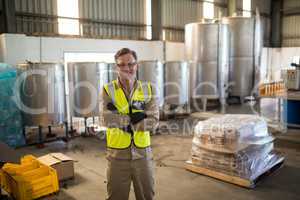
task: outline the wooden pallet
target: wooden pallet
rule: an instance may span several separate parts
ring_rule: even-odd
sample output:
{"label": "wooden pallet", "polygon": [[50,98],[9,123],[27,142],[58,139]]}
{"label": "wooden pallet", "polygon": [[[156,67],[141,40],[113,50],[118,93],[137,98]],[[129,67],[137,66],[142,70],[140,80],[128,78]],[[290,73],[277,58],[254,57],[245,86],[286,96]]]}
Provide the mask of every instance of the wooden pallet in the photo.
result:
{"label": "wooden pallet", "polygon": [[267,169],[258,176],[252,180],[244,179],[240,177],[230,175],[226,174],[198,166],[191,164],[191,162],[187,161],[185,167],[188,170],[193,172],[211,177],[230,183],[243,187],[250,188],[254,188],[257,184],[259,181],[273,173],[277,170],[283,166],[284,161],[284,157],[282,157],[275,163],[273,165],[270,169]]}

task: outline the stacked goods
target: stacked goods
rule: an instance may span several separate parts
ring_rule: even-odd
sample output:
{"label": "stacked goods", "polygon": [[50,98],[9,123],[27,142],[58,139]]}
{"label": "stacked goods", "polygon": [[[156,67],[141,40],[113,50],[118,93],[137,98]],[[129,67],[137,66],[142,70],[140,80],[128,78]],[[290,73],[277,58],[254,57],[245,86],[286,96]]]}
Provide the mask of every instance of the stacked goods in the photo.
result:
{"label": "stacked goods", "polygon": [[14,100],[14,90],[17,74],[16,69],[8,65],[0,63],[0,140],[12,147],[16,147],[21,146],[25,144],[25,140],[23,134],[22,122],[21,113]]}
{"label": "stacked goods", "polygon": [[59,190],[59,186],[58,179],[56,171],[52,168],[41,163],[34,157],[29,155],[21,159],[21,165],[8,163],[4,165],[2,169],[1,180],[1,187],[10,194],[14,199],[19,200],[30,200],[34,199],[54,193],[55,193]]}
{"label": "stacked goods", "polygon": [[259,88],[259,92],[260,96],[281,96],[286,95],[286,87],[284,82],[282,81],[278,82],[266,83],[260,85]]}
{"label": "stacked goods", "polygon": [[249,180],[253,180],[283,160],[283,157],[274,151],[273,146],[273,142],[274,138],[268,133],[267,124],[261,117],[250,115],[223,115],[225,116],[215,117],[198,123],[194,130],[194,135],[192,147],[190,164],[225,174]]}

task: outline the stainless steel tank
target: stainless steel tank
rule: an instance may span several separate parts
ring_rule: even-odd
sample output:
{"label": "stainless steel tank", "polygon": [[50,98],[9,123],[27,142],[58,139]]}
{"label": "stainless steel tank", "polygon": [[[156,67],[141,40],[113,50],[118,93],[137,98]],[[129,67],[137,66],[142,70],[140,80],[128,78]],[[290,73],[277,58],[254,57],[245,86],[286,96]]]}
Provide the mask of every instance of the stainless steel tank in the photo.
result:
{"label": "stainless steel tank", "polygon": [[164,74],[165,78],[163,79],[165,80],[164,85],[164,104],[167,105],[174,105],[179,106],[186,105],[188,104],[189,94],[189,74],[188,63],[186,62],[174,61],[164,62]]}
{"label": "stainless steel tank", "polygon": [[104,84],[108,82],[108,76],[107,65],[106,63],[86,62],[79,62],[75,63],[69,63],[68,65],[69,81],[70,99],[71,115],[75,117],[91,117],[99,115],[99,107],[100,95],[99,95]]}
{"label": "stainless steel tank", "polygon": [[203,98],[210,99],[227,98],[227,93],[226,88],[228,84],[229,58],[229,29],[228,25],[222,24],[217,22],[215,23],[200,23],[190,23],[185,26],[185,50],[186,58],[190,63],[190,98],[192,99]]}
{"label": "stainless steel tank", "polygon": [[117,69],[116,68],[116,64],[114,63],[108,63],[108,81],[110,82],[117,79],[118,75]]}
{"label": "stainless steel tank", "polygon": [[141,61],[139,62],[138,71],[138,79],[142,81],[148,81],[152,83],[152,87],[155,88],[156,96],[158,100],[159,105],[162,109],[164,101],[164,80],[163,65],[161,62],[157,61]]}
{"label": "stainless steel tank", "polygon": [[231,36],[230,47],[230,67],[229,80],[231,85],[230,92],[230,96],[236,96],[242,98],[252,95],[251,93],[255,85],[259,83],[260,65],[263,37],[263,31],[261,22],[259,16],[250,18],[248,17],[231,17],[223,18],[221,22],[228,24],[229,26]]}
{"label": "stainless steel tank", "polygon": [[21,88],[21,106],[23,113],[24,126],[43,126],[56,125],[61,124],[66,121],[66,105],[65,94],[64,71],[64,65],[55,63],[29,63],[20,65],[18,66],[24,70],[20,76],[22,81]]}

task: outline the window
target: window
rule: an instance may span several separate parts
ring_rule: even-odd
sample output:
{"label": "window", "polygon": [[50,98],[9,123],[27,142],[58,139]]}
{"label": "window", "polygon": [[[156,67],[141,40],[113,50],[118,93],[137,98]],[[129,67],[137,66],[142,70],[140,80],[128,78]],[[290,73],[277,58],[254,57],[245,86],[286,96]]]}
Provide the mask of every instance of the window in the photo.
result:
{"label": "window", "polygon": [[152,38],[152,16],[151,11],[152,13],[151,2],[153,0],[146,0],[146,27],[147,25],[146,30],[146,39],[151,40]]}
{"label": "window", "polygon": [[213,19],[214,17],[214,0],[206,0],[203,4],[203,18],[208,19]]}
{"label": "window", "polygon": [[[79,16],[78,0],[57,0],[57,7],[58,15],[59,17],[63,17],[78,18]],[[59,34],[78,35],[79,35],[79,21],[78,19],[74,19],[58,18],[58,26]]]}
{"label": "window", "polygon": [[251,17],[251,0],[243,0],[243,16],[246,17]]}
{"label": "window", "polygon": [[298,64],[300,64],[300,56],[295,56],[294,55],[293,60],[292,62]]}
{"label": "window", "polygon": [[164,29],[162,32],[162,40],[165,41],[166,39],[166,31]]}

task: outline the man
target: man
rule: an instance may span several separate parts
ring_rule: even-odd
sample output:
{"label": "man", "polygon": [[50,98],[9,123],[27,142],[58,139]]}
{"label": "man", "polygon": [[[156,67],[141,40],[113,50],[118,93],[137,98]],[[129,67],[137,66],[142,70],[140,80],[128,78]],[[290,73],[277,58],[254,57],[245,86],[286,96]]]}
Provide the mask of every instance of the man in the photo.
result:
{"label": "man", "polygon": [[107,129],[106,139],[107,141],[107,158],[108,162],[107,175],[107,186],[108,200],[127,200],[129,196],[131,180],[133,183],[135,195],[137,200],[152,200],[154,196],[153,159],[152,151],[150,145],[150,132],[157,127],[159,115],[159,111],[155,96],[155,92],[150,83],[144,83],[136,79],[136,75],[138,67],[137,60],[137,56],[134,51],[127,48],[123,48],[116,53],[115,57],[116,67],[118,74],[118,79],[105,85],[102,94],[102,99],[101,108],[103,109],[102,116],[103,122]]}

